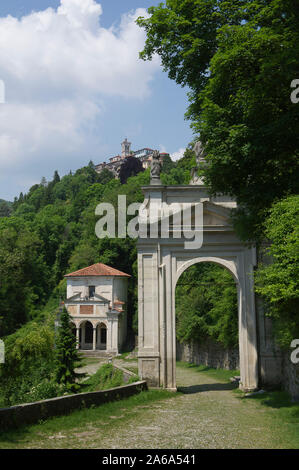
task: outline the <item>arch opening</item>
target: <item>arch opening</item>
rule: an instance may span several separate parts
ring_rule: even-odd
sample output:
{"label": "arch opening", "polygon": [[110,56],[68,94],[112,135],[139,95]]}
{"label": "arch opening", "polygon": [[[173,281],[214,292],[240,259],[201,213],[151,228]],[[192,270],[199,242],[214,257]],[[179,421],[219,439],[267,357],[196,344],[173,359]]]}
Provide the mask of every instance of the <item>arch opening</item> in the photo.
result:
{"label": "arch opening", "polygon": [[106,350],[107,348],[107,328],[106,324],[102,323],[98,324],[96,329],[97,339],[96,338],[97,349],[102,350]]}
{"label": "arch opening", "polygon": [[87,320],[80,324],[80,349],[86,350],[90,350],[93,349],[93,327],[92,323]]}

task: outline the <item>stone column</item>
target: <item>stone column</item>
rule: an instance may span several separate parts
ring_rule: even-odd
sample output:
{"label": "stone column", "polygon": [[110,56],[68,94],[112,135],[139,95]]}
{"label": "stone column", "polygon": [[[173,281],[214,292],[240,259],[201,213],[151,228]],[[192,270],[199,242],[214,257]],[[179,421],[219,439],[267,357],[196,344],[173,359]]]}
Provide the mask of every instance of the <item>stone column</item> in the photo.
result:
{"label": "stone column", "polygon": [[107,352],[113,353],[116,354],[118,353],[118,322],[117,318],[110,318],[108,322],[107,335],[107,339],[106,348]]}
{"label": "stone column", "polygon": [[113,352],[118,353],[118,319],[114,319],[114,320],[112,323],[112,332],[113,330],[112,336],[112,340]]}
{"label": "stone column", "polygon": [[138,354],[138,364],[139,372],[142,378],[147,380],[150,386],[156,387],[160,387],[160,361],[159,338],[160,327],[159,312],[159,273],[158,254],[156,248],[150,247],[139,248],[138,261],[138,278],[139,282],[138,291],[138,330],[139,334],[138,343],[139,347]]}
{"label": "stone column", "polygon": [[252,250],[244,250],[243,255],[239,257],[239,286],[238,290],[239,310],[239,338],[240,360],[240,373],[241,377],[240,384],[240,388],[245,391],[255,391],[258,387],[258,366],[257,343],[255,304],[253,280],[253,275]]}
{"label": "stone column", "polygon": [[82,329],[81,332],[81,348],[84,349],[85,347],[85,333],[86,323],[83,323]]}
{"label": "stone column", "polygon": [[79,346],[80,332],[80,327],[76,327],[76,349],[79,349],[80,344]]}
{"label": "stone column", "polygon": [[96,349],[96,327],[93,327],[93,351],[97,350]]}
{"label": "stone column", "polygon": [[165,297],[166,309],[165,315],[166,319],[166,330],[165,347],[166,345],[165,377],[166,381],[164,387],[172,391],[176,391],[176,341],[175,318],[175,282],[174,275],[176,271],[175,266],[176,261],[169,251],[165,253],[165,285],[165,289],[164,293]]}
{"label": "stone column", "polygon": [[111,332],[112,327],[112,323],[110,319],[109,318],[107,323],[106,342],[106,351],[109,352],[110,352],[112,345],[112,330]]}

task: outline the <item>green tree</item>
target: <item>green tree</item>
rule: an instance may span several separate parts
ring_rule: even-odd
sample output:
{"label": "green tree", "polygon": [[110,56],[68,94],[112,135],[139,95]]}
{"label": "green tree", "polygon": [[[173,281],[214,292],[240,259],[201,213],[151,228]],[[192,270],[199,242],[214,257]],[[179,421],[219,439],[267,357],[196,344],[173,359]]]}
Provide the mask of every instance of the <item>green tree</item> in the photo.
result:
{"label": "green tree", "polygon": [[168,0],[163,4],[149,9],[150,18],[139,18],[138,24],[145,29],[147,36],[145,47],[141,54],[142,59],[151,59],[155,53],[160,55],[163,67],[178,84],[189,87],[190,104],[187,115],[191,119],[193,127],[206,146],[208,166],[205,171],[206,181],[213,194],[219,192],[235,196],[240,206],[234,217],[240,222],[236,226],[242,238],[255,239],[260,235],[261,222],[274,199],[298,192],[298,169],[299,135],[297,131],[299,123],[299,108],[290,101],[291,83],[298,74],[299,36],[297,4],[291,0],[233,0],[229,2],[214,0]]}
{"label": "green tree", "polygon": [[60,183],[60,178],[59,174],[57,170],[55,170],[52,182],[53,184],[54,185],[58,183],[59,181]]}
{"label": "green tree", "polygon": [[289,347],[292,340],[299,337],[298,305],[299,293],[299,196],[292,196],[275,203],[271,209],[270,213],[265,222],[265,232],[270,244],[264,251],[264,261],[259,268],[255,276],[256,290],[266,301],[266,314],[270,316],[273,320],[276,337],[279,343],[283,347]]}
{"label": "green tree", "polygon": [[182,342],[189,342],[194,341],[201,342],[209,338],[221,344],[225,347],[236,347],[238,344],[238,325],[237,292],[235,283],[231,274],[225,269],[213,263],[199,263],[189,268],[181,275],[176,288],[176,334],[178,339]]}
{"label": "green tree", "polygon": [[131,156],[126,158],[124,162],[121,166],[119,176],[121,183],[124,184],[126,183],[129,177],[137,175],[139,172],[143,172],[145,170],[144,169],[141,162],[138,158]]}
{"label": "green tree", "polygon": [[13,209],[11,204],[5,201],[0,200],[0,217],[9,217],[11,214]]}
{"label": "green tree", "polygon": [[50,276],[50,271],[45,262],[42,252],[42,243],[36,233],[32,233],[29,229],[25,227],[24,222],[11,217],[9,218],[4,218],[0,220],[0,289],[1,317],[3,317],[0,334],[2,336],[10,334],[35,315],[38,302],[44,302],[50,290],[51,285]]}
{"label": "green tree", "polygon": [[76,340],[73,334],[69,315],[65,307],[61,313],[60,324],[56,341],[56,379],[59,384],[65,385],[68,390],[74,392],[79,389],[79,385],[76,383],[76,379],[84,376],[84,374],[79,374],[75,372],[75,368],[79,366],[81,362],[81,359],[76,348]]}
{"label": "green tree", "polygon": [[162,171],[165,173],[167,173],[171,171],[176,165],[174,161],[172,161],[171,157],[169,155],[165,155],[163,159],[163,166]]}
{"label": "green tree", "polygon": [[104,168],[99,174],[98,178],[98,182],[102,184],[105,184],[111,180],[114,179],[114,175],[111,171],[106,168]]}
{"label": "green tree", "polygon": [[[5,346],[5,363],[0,366],[0,379],[1,383],[0,396],[0,402],[3,401],[3,406],[11,406],[20,403],[26,403],[42,399],[51,398],[59,394],[58,388],[53,382],[54,356],[53,349],[54,335],[52,323],[49,318],[45,321],[41,322],[32,321],[17,330],[15,333],[4,338]],[[37,387],[40,395],[36,396]]]}

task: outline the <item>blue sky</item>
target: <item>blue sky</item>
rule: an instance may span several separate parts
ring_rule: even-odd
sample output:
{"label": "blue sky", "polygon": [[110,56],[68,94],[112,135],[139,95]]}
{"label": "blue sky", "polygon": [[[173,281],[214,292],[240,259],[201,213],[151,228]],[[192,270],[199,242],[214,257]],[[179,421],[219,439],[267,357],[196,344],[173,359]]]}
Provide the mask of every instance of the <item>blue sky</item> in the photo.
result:
{"label": "blue sky", "polygon": [[193,137],[188,121],[183,120],[187,105],[187,91],[172,82],[162,70],[158,56],[151,62],[140,61],[137,54],[143,47],[145,37],[144,32],[134,24],[136,17],[146,14],[147,7],[160,3],[155,0],[28,0],[2,0],[0,6],[0,79],[5,83],[6,95],[5,103],[0,104],[0,198],[11,200],[22,191],[27,192],[31,185],[40,182],[43,175],[50,180],[56,168],[63,175],[88,163],[91,158],[96,164],[120,152],[120,143],[126,137],[131,141],[133,150],[148,147],[169,152],[174,159],[178,158]]}

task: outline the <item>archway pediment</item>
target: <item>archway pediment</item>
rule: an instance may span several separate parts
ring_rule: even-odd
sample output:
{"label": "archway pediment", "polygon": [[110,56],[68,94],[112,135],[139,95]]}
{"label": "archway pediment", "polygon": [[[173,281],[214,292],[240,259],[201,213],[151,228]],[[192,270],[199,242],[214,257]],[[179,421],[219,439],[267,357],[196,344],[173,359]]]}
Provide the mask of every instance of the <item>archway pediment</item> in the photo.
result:
{"label": "archway pediment", "polygon": [[231,218],[230,220],[231,211],[229,208],[223,207],[219,205],[209,201],[205,201],[203,204],[203,227],[210,226],[220,226],[231,227]]}

